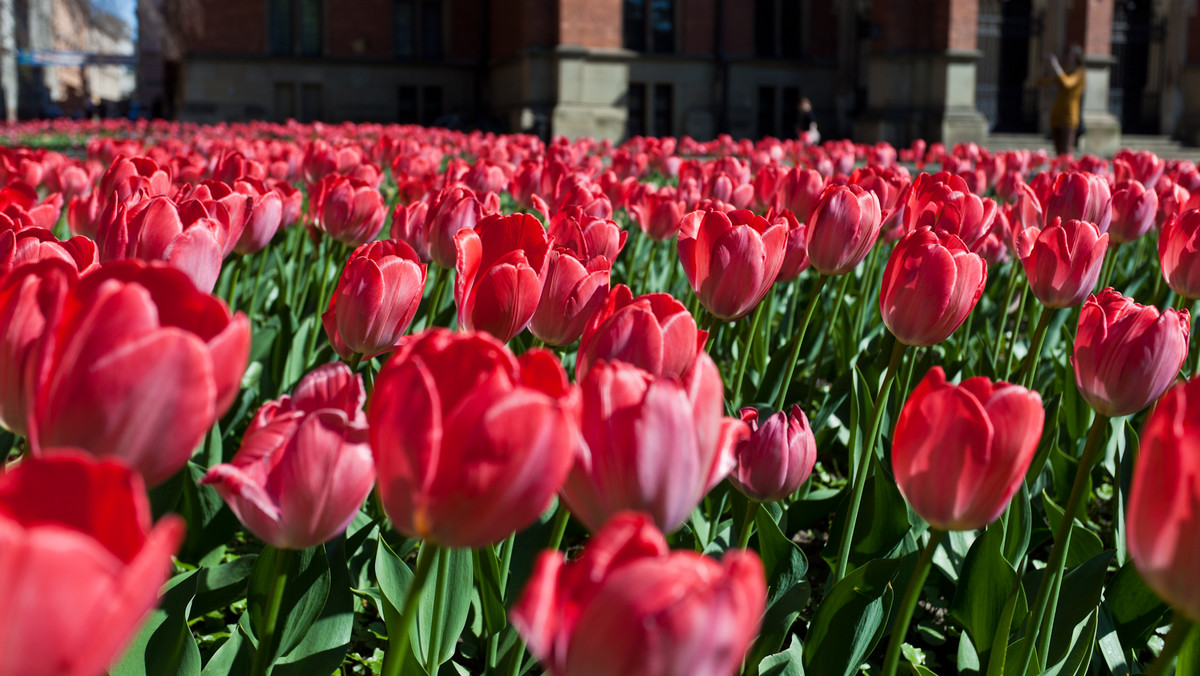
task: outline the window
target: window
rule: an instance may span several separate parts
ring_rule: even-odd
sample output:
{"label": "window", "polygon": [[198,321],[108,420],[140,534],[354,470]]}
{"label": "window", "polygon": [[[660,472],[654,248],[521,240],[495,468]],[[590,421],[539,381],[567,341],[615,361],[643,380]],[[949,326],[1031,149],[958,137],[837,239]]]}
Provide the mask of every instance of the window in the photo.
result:
{"label": "window", "polygon": [[670,53],[675,51],[675,0],[623,0],[623,44],[625,48],[639,52]]}
{"label": "window", "polygon": [[[626,127],[626,136],[673,136],[674,106],[673,85],[667,84],[648,85],[647,83],[629,83],[626,99],[628,113]],[[652,94],[653,99],[647,98]]]}
{"label": "window", "polygon": [[755,28],[755,55],[764,58],[803,58],[807,48],[804,29],[802,0],[755,0],[754,14]]}
{"label": "window", "polygon": [[627,137],[646,136],[646,125],[645,121],[646,109],[646,85],[642,83],[630,83],[627,92],[627,116],[626,133]]}
{"label": "window", "polygon": [[443,48],[443,10],[441,0],[395,0],[393,7],[393,25],[395,58],[403,60],[430,60],[442,58]]}
{"label": "window", "polygon": [[320,56],[323,51],[323,0],[270,0],[268,28],[271,54],[278,56],[298,56],[313,57]]}

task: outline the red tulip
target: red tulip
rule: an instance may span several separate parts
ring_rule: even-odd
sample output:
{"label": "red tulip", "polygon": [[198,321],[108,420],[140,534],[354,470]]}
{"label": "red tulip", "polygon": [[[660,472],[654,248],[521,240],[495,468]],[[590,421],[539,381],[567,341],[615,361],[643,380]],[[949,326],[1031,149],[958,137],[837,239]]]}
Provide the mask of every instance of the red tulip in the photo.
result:
{"label": "red tulip", "polygon": [[846,186],[832,185],[824,191],[812,210],[808,223],[807,251],[812,266],[824,275],[842,275],[854,269],[866,256],[877,240],[881,226],[881,209],[876,195],[856,185]]}
{"label": "red tulip", "polygon": [[234,401],[248,360],[250,341],[249,323],[244,314],[231,315],[223,302],[196,289],[183,273],[162,265],[129,261],[110,263],[85,276],[67,293],[58,325],[46,335],[35,364],[29,435],[35,455],[55,446],[75,446],[101,457],[118,457],[139,471],[150,486],[164,482],[183,466],[209,429]]}
{"label": "red tulip", "polygon": [[703,306],[720,320],[734,320],[749,314],[763,298],[776,278],[782,265],[788,231],[783,224],[773,224],[747,210],[737,210],[726,214],[719,211],[693,212],[684,217],[679,233],[677,247],[680,262],[691,287]]}
{"label": "red tulip", "polygon": [[152,528],[149,502],[140,478],[116,463],[97,461],[77,452],[63,450],[50,459],[28,459],[0,477],[0,596],[4,612],[0,619],[0,676],[93,676],[103,673],[133,639],[149,611],[158,604],[158,592],[171,570],[171,559],[183,539],[184,524],[178,516],[168,515]]}
{"label": "red tulip", "polygon": [[1099,278],[1109,239],[1108,234],[1102,234],[1094,224],[1085,221],[1073,220],[1063,223],[1057,218],[1043,231],[1035,227],[1026,228],[1016,238],[1016,252],[1029,280],[1034,295],[1048,308],[1066,308],[1078,306],[1094,289]]}
{"label": "red tulip", "polygon": [[[498,213],[499,207],[494,194],[488,199],[480,200],[473,191],[462,185],[453,185],[439,193],[429,208],[423,222],[425,245],[433,262],[444,268],[454,268],[456,261],[456,236],[459,231],[473,229],[485,216]],[[419,251],[421,247],[413,246]]]}
{"label": "red tulip", "polygon": [[640,296],[635,299],[627,285],[617,285],[609,293],[603,304],[589,319],[584,329],[576,363],[576,379],[580,381],[592,364],[600,360],[617,360],[629,363],[657,376],[682,376],[690,370],[708,338],[708,332],[697,330],[695,320],[685,306],[669,294],[657,293]]}
{"label": "red tulip", "polygon": [[1072,360],[1080,395],[1099,413],[1111,417],[1132,414],[1145,408],[1162,394],[1174,381],[1187,355],[1190,321],[1189,311],[1159,310],[1152,306],[1143,306],[1107,287],[1097,296],[1090,296],[1082,306]]}
{"label": "red tulip", "polygon": [[1045,222],[1050,223],[1056,218],[1061,218],[1063,222],[1076,219],[1094,223],[1101,233],[1107,233],[1112,216],[1111,193],[1108,183],[1102,176],[1080,171],[1060,173],[1047,196],[1041,200],[1045,215]]}
{"label": "red tulip", "polygon": [[793,212],[798,221],[802,223],[808,223],[810,214],[826,186],[826,179],[816,169],[808,169],[797,166],[791,169],[782,180],[777,196],[780,206]]}
{"label": "red tulip", "polygon": [[648,512],[662,531],[673,531],[681,525],[706,493],[733,468],[732,447],[748,430],[743,422],[723,416],[723,387],[718,369],[706,353],[700,352],[690,373],[683,378],[657,377],[634,366],[619,362],[601,362],[592,366],[581,380],[582,400],[581,426],[584,448],[561,494],[573,514],[594,532],[610,517],[625,509]]}
{"label": "red tulip", "polygon": [[429,210],[429,204],[423,200],[406,205],[399,203],[395,206],[392,215],[392,223],[389,231],[390,237],[408,244],[418,255],[421,262],[430,262],[429,247],[425,234],[426,217]]}
{"label": "red tulip", "polygon": [[536,218],[526,213],[508,216],[496,215],[484,218],[472,229],[460,231],[455,240],[457,251],[455,294],[459,324],[463,329],[488,331],[505,343],[522,331],[530,321],[537,307],[546,275],[550,246],[545,230]]}
{"label": "red tulip", "polygon": [[685,208],[685,204],[673,194],[664,189],[657,192],[646,191],[637,203],[630,202],[626,207],[631,219],[637,224],[645,235],[656,241],[664,241],[676,236]]}
{"label": "red tulip", "polygon": [[50,231],[34,227],[18,230],[6,230],[0,223],[0,279],[15,268],[23,264],[50,258],[56,258],[69,263],[80,272],[87,271],[98,263],[98,254],[95,242],[79,235],[64,242],[57,239]]}
{"label": "red tulip", "polygon": [[589,216],[578,207],[571,207],[554,213],[549,222],[548,234],[554,241],[555,246],[567,249],[574,253],[576,258],[585,262],[600,256],[614,262],[625,245],[628,233],[624,231],[611,219],[601,219]]}
{"label": "red tulip", "polygon": [[798,405],[794,405],[789,414],[781,411],[772,415],[759,427],[757,409],[750,407],[741,409],[741,418],[749,427],[749,436],[738,443],[734,451],[736,467],[729,476],[730,483],[748,497],[759,502],[782,500],[800,488],[812,472],[816,458],[815,439],[807,418]]}
{"label": "red tulip", "polygon": [[795,279],[806,269],[811,265],[807,253],[807,226],[796,218],[792,212],[785,210],[778,212],[773,210],[767,213],[766,219],[774,225],[784,225],[787,229],[787,236],[784,248],[783,260],[775,282],[786,282]]}
{"label": "red tulip", "polygon": [[175,194],[172,199],[178,204],[183,205],[188,200],[195,200],[202,204],[207,215],[220,221],[223,225],[222,258],[231,255],[240,240],[253,207],[253,196],[244,192],[236,191],[230,186],[220,181],[208,180],[193,186],[186,186]]}
{"label": "red tulip", "polygon": [[354,353],[367,358],[393,350],[411,323],[421,301],[426,281],[426,265],[419,262],[417,255],[406,243],[392,239],[360,245],[351,255],[344,268],[327,310],[321,316],[322,324],[335,352],[344,359],[350,359]]}
{"label": "red tulip", "polygon": [[963,177],[943,172],[932,175],[922,173],[912,185],[904,210],[907,221],[905,227],[909,233],[927,225],[937,231],[956,235],[969,250],[977,252],[994,226],[997,210],[995,202],[989,198],[981,198],[972,192]]}
{"label": "red tulip", "polygon": [[301,379],[292,398],[286,395],[263,405],[254,417],[232,462],[211,467],[200,483],[213,485],[247,529],[275,548],[302,550],[326,542],[344,531],[375,484],[375,470],[368,441],[366,417],[361,408],[367,397],[360,376],[352,374],[346,364],[324,364]]}
{"label": "red tulip", "polygon": [[986,283],[987,267],[982,257],[969,251],[963,242],[953,234],[935,232],[926,226],[904,236],[891,253],[883,275],[880,293],[880,309],[884,323],[900,342],[914,346],[929,346],[939,343],[953,333],[965,320],[980,299]]}
{"label": "red tulip", "polygon": [[624,676],[632,674],[686,674],[690,676],[729,676],[735,673],[758,632],[767,599],[763,568],[756,553],[740,549],[729,550],[719,562],[689,551],[670,551],[664,539],[643,514],[625,513],[616,516],[590,540],[579,559],[569,564],[559,551],[542,552],[527,586],[511,612],[513,625],[551,676],[586,674],[593,676]]}
{"label": "red tulip", "polygon": [[156,197],[147,201],[137,202],[130,200],[116,209],[114,219],[102,223],[98,232],[99,256],[103,262],[133,259],[148,261],[162,261],[185,273],[197,288],[206,293],[212,292],[219,276],[226,241],[229,235],[228,224],[210,216],[200,201],[191,200],[178,204],[166,197]]}
{"label": "red tulip", "polygon": [[1200,569],[1200,542],[1195,535],[1200,526],[1200,434],[1200,379],[1195,379],[1170,389],[1156,405],[1143,427],[1138,455],[1135,463],[1125,525],[1129,553],[1142,577],[1155,592],[1194,621],[1200,621],[1200,587],[1197,583],[1196,571]]}
{"label": "red tulip", "polygon": [[257,253],[266,247],[283,223],[284,200],[280,192],[269,189],[259,180],[252,183],[247,180],[240,180],[236,185],[237,190],[250,197],[252,201],[248,211],[245,226],[233,250],[244,255]]}
{"label": "red tulip", "polygon": [[1170,217],[1164,225],[1159,237],[1158,248],[1162,272],[1170,288],[1179,295],[1189,299],[1200,299],[1200,228],[1200,210],[1193,209]]}
{"label": "red tulip", "polygon": [[1147,190],[1137,181],[1131,180],[1118,183],[1113,192],[1111,200],[1111,221],[1108,232],[1112,242],[1120,244],[1134,241],[1150,231],[1155,226],[1158,207],[1158,194],[1153,190]]}
{"label": "red tulip", "polygon": [[898,417],[892,443],[892,466],[897,486],[913,509],[933,527],[943,530],[974,530],[995,521],[1004,511],[1022,483],[1037,448],[1042,433],[1045,415],[1040,394],[1017,385],[976,376],[956,385],[947,382],[941,366],[935,366],[912,392]]}
{"label": "red tulip", "polygon": [[32,365],[41,338],[57,323],[67,292],[77,279],[78,273],[72,265],[58,258],[50,258],[21,266],[6,277],[0,278],[0,426],[22,435],[27,435],[27,409],[31,392]]}
{"label": "red tulip", "polygon": [[386,205],[380,192],[373,186],[363,181],[332,174],[323,178],[314,191],[318,193],[313,211],[320,229],[335,240],[351,246],[357,246],[375,240],[382,228],[387,215]]}
{"label": "red tulip", "polygon": [[588,321],[602,305],[609,292],[611,264],[607,258],[600,256],[584,262],[578,258],[569,250],[557,248],[549,253],[546,279],[538,305],[529,325],[530,331],[538,338],[548,345],[560,346],[569,345],[580,338]]}
{"label": "red tulip", "polygon": [[478,547],[493,543],[529,525],[547,508],[569,472],[577,454],[576,396],[557,360],[547,350],[533,349],[517,359],[496,339],[483,333],[463,334],[436,328],[405,340],[378,375],[368,411],[370,441],[377,468],[380,498],[396,530],[447,547]]}

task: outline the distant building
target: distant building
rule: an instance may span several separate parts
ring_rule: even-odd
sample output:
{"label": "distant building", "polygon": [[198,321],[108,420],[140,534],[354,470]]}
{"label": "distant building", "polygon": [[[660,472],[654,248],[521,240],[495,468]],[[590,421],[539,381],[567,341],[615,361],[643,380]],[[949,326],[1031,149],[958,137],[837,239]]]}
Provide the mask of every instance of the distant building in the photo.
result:
{"label": "distant building", "polygon": [[[1044,132],[1052,88],[1037,88],[1045,51],[1062,54],[1072,42],[1084,46],[1088,74],[1084,116],[1093,150],[1116,145],[1121,129],[1200,141],[1200,24],[1194,0],[203,0],[204,31],[168,56],[155,48],[154,23],[141,20],[141,103],[196,120],[281,119],[437,123],[618,139],[637,134],[746,137],[794,135],[797,100],[809,97],[824,136],[905,143],[916,137],[947,141],[982,140],[991,132]],[[141,4],[161,7],[164,0],[143,0]]]}
{"label": "distant building", "polygon": [[130,65],[117,63],[123,57],[131,57],[134,52],[132,28],[117,17],[99,10],[87,0],[15,0],[16,41],[19,57],[19,116],[25,118],[65,115],[87,115],[97,111],[118,114],[121,103],[129,100],[136,88],[136,77]]}

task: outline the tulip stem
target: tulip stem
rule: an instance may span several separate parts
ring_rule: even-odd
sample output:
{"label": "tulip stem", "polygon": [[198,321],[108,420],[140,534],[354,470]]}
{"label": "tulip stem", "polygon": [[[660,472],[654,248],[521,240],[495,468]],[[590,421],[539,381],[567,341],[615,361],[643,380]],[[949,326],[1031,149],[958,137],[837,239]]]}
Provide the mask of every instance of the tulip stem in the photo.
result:
{"label": "tulip stem", "polygon": [[351,356],[347,363],[348,363],[349,368],[352,373],[356,372],[360,364],[361,360],[363,356],[362,353],[356,352],[351,354]]}
{"label": "tulip stem", "polygon": [[638,285],[639,289],[645,289],[647,286],[647,279],[651,274],[651,270],[656,267],[659,241],[653,240],[651,243],[648,258],[646,265],[640,266],[640,271],[638,275]]}
{"label": "tulip stem", "polygon": [[233,268],[231,281],[227,296],[229,309],[231,313],[235,312],[237,307],[237,297],[238,285],[240,274],[244,261],[244,257],[239,256],[233,263],[231,267]]}
{"label": "tulip stem", "polygon": [[[845,299],[851,275],[847,274],[842,276],[842,280],[833,296],[834,300],[833,306],[828,316],[824,318],[823,324],[826,328],[817,339],[816,356],[813,375],[809,379],[804,400],[811,400],[816,382],[816,375],[815,371],[823,363],[828,343],[831,338],[832,328],[836,326],[842,306],[841,299]],[[845,359],[848,363],[854,355],[847,355]]]}
{"label": "tulip stem", "polygon": [[553,526],[547,548],[551,550],[559,550],[568,524],[570,519],[570,511],[560,502],[557,509]]}
{"label": "tulip stem", "polygon": [[442,617],[448,583],[450,557],[448,550],[438,549],[437,577],[434,589],[435,593],[429,641],[426,656],[425,670],[427,674],[436,674],[441,663],[439,657],[443,619]]}
{"label": "tulip stem", "polygon": [[273,661],[276,644],[276,628],[286,585],[289,566],[293,552],[285,549],[275,549],[270,581],[267,592],[266,605],[261,634],[253,659],[252,672],[255,676],[266,676]]}
{"label": "tulip stem", "polygon": [[426,542],[418,553],[417,566],[401,612],[399,621],[395,627],[388,628],[388,649],[385,655],[381,676],[400,676],[410,651],[409,640],[410,631],[416,618],[419,599],[434,559],[438,557],[439,549],[436,545]]}
{"label": "tulip stem", "polygon": [[1172,625],[1167,635],[1164,647],[1147,672],[1146,676],[1165,676],[1169,674],[1176,657],[1190,636],[1194,634],[1195,625],[1181,613],[1177,611],[1173,614]]}
{"label": "tulip stem", "polygon": [[1043,307],[1031,341],[1031,352],[1023,362],[1019,380],[1022,385],[1028,389],[1032,389],[1041,355],[1047,329],[1056,313],[1054,309],[1047,307]]}
{"label": "tulip stem", "polygon": [[796,336],[784,370],[777,401],[775,406],[776,410],[783,410],[787,400],[787,395],[807,329],[819,300],[822,290],[830,277],[819,275],[817,279]]}
{"label": "tulip stem", "polygon": [[1016,321],[1007,348],[1003,372],[1006,380],[1010,377],[1016,341],[1020,328],[1021,322],[1024,317],[1025,308],[1029,293],[1030,288],[1027,284],[1022,290],[1021,295],[1016,314]]}
{"label": "tulip stem", "polygon": [[894,622],[883,665],[882,676],[895,676],[899,664],[902,646],[914,611],[920,596],[921,591],[931,569],[933,557],[938,545],[946,535],[946,531],[931,528],[929,539],[921,553],[911,577]]}
{"label": "tulip stem", "polygon": [[738,547],[741,549],[747,549],[753,530],[756,517],[762,505],[756,500],[751,500],[747,499],[744,516],[740,527],[738,539]]}
{"label": "tulip stem", "polygon": [[[859,512],[871,458],[878,440],[883,413],[886,408],[891,387],[907,347],[903,342],[895,340],[886,373],[875,402],[869,435],[864,439],[854,471],[851,497],[843,530],[833,582],[837,582],[844,578],[847,572],[856,522]],[[852,447],[851,452],[856,452]]]}
{"label": "tulip stem", "polygon": [[639,262],[645,245],[646,240],[650,239],[648,235],[638,231],[630,230],[631,236],[635,237],[637,241],[634,244],[632,256],[626,259],[626,285],[632,287],[639,266]]}
{"label": "tulip stem", "polygon": [[758,331],[766,303],[760,301],[754,310],[748,331],[744,332],[743,351],[740,357],[737,372],[731,388],[731,398],[737,408],[741,406],[741,388],[746,370]]}
{"label": "tulip stem", "polygon": [[998,332],[995,344],[996,352],[995,358],[997,365],[1003,357],[1003,349],[1005,341],[1005,331],[1009,314],[1008,310],[1011,305],[1013,295],[1015,292],[1021,269],[1020,263],[1015,260],[1010,264],[1010,272],[1005,291],[1003,304],[999,308],[1000,319]]}
{"label": "tulip stem", "polygon": [[[1071,530],[1083,494],[1083,490],[1109,422],[1108,416],[1097,414],[1089,430],[1084,451],[1079,463],[1071,492],[1064,507],[1063,517],[1056,530],[1051,552],[1040,581],[1034,603],[1025,624],[1025,641],[1017,673],[1026,673],[1036,645],[1040,646],[1043,657],[1048,646],[1052,627],[1041,628],[1043,618],[1057,607],[1057,597],[1050,603],[1051,589],[1058,586],[1064,570],[1066,552],[1069,547]],[[1039,636],[1039,630],[1044,630],[1045,636]]]}
{"label": "tulip stem", "polygon": [[449,269],[438,266],[435,275],[435,280],[433,289],[430,300],[430,304],[426,309],[424,320],[423,329],[429,329],[433,324],[441,304],[444,291],[448,278]]}
{"label": "tulip stem", "polygon": [[1098,286],[1095,290],[1096,293],[1111,285],[1111,280],[1116,264],[1120,243],[1110,241],[1110,246],[1107,251],[1107,254],[1102,264],[1102,268]]}

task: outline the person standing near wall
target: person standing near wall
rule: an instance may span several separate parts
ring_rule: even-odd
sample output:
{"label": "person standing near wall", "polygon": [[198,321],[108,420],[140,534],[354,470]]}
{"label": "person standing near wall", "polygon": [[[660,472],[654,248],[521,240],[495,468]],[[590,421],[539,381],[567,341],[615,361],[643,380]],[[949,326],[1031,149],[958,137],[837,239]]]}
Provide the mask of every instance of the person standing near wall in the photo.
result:
{"label": "person standing near wall", "polygon": [[1081,119],[1081,106],[1086,80],[1086,71],[1083,65],[1083,49],[1077,44],[1069,47],[1064,63],[1060,63],[1056,56],[1047,52],[1045,62],[1054,75],[1039,79],[1039,85],[1058,84],[1058,90],[1050,114],[1050,126],[1057,155],[1068,155],[1074,152]]}

